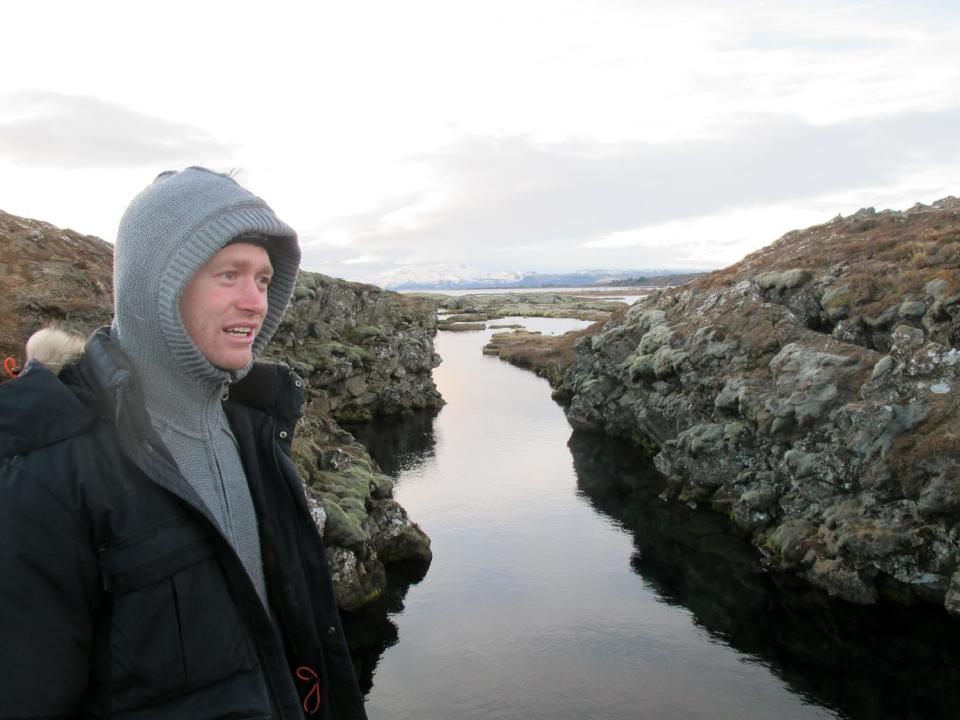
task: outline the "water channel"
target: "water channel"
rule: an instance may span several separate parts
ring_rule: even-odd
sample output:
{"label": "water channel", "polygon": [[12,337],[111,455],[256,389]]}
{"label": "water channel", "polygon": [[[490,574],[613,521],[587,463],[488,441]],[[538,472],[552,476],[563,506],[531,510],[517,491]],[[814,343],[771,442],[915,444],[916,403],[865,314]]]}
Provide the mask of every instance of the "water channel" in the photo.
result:
{"label": "water channel", "polygon": [[[756,554],[718,514],[661,501],[662,478],[631,446],[600,437],[572,433],[545,380],[480,353],[494,330],[465,333],[440,333],[435,344],[444,361],[433,376],[447,404],[437,416],[416,415],[353,429],[385,471],[396,479],[396,498],[432,538],[434,559],[426,573],[392,573],[390,589],[374,609],[345,619],[372,720],[632,720],[647,718],[695,719],[960,718],[960,627],[940,610],[863,608],[836,602],[799,584],[763,573]],[[555,334],[587,325],[573,320],[515,319],[530,329]]]}

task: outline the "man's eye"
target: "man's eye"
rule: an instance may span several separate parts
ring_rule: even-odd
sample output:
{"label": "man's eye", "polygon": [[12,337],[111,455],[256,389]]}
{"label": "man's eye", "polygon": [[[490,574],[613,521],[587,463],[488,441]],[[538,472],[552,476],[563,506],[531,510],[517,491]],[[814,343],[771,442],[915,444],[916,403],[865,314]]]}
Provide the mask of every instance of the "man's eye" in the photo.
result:
{"label": "man's eye", "polygon": [[238,275],[237,271],[225,271],[223,274],[224,279],[229,280],[233,280],[237,279]]}

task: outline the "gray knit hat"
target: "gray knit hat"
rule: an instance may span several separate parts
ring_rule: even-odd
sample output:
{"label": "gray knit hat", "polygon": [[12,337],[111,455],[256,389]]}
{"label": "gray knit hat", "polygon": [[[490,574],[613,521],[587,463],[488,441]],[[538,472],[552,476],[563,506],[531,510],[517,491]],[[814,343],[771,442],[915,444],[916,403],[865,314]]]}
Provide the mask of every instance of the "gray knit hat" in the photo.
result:
{"label": "gray knit hat", "polygon": [[114,253],[114,320],[112,332],[145,380],[172,372],[202,382],[228,382],[241,378],[250,368],[229,372],[209,364],[184,330],[177,303],[187,282],[205,262],[237,236],[250,232],[269,238],[274,273],[268,292],[268,311],[253,347],[253,358],[257,358],[273,335],[292,296],[300,258],[296,232],[278,218],[264,201],[243,188],[232,178],[197,166],[161,174],[130,203],[121,221]]}

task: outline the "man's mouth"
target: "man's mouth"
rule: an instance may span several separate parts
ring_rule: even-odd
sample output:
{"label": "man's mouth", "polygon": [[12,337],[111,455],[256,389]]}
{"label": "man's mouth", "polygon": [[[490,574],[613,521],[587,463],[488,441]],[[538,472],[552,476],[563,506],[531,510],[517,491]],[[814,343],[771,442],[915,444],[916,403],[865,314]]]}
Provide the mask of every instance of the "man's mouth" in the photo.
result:
{"label": "man's mouth", "polygon": [[230,335],[237,338],[246,339],[252,337],[255,331],[255,327],[243,325],[245,326],[233,326],[225,328],[225,332]]}

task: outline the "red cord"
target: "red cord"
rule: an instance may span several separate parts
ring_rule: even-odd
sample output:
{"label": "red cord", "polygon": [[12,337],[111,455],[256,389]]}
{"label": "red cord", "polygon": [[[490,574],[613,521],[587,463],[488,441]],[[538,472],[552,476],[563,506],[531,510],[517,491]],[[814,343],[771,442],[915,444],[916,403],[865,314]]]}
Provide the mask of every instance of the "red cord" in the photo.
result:
{"label": "red cord", "polygon": [[308,666],[302,666],[297,668],[296,673],[297,678],[303,681],[312,682],[310,689],[304,698],[303,703],[303,708],[306,713],[311,715],[319,712],[321,699],[319,677],[316,671]]}

